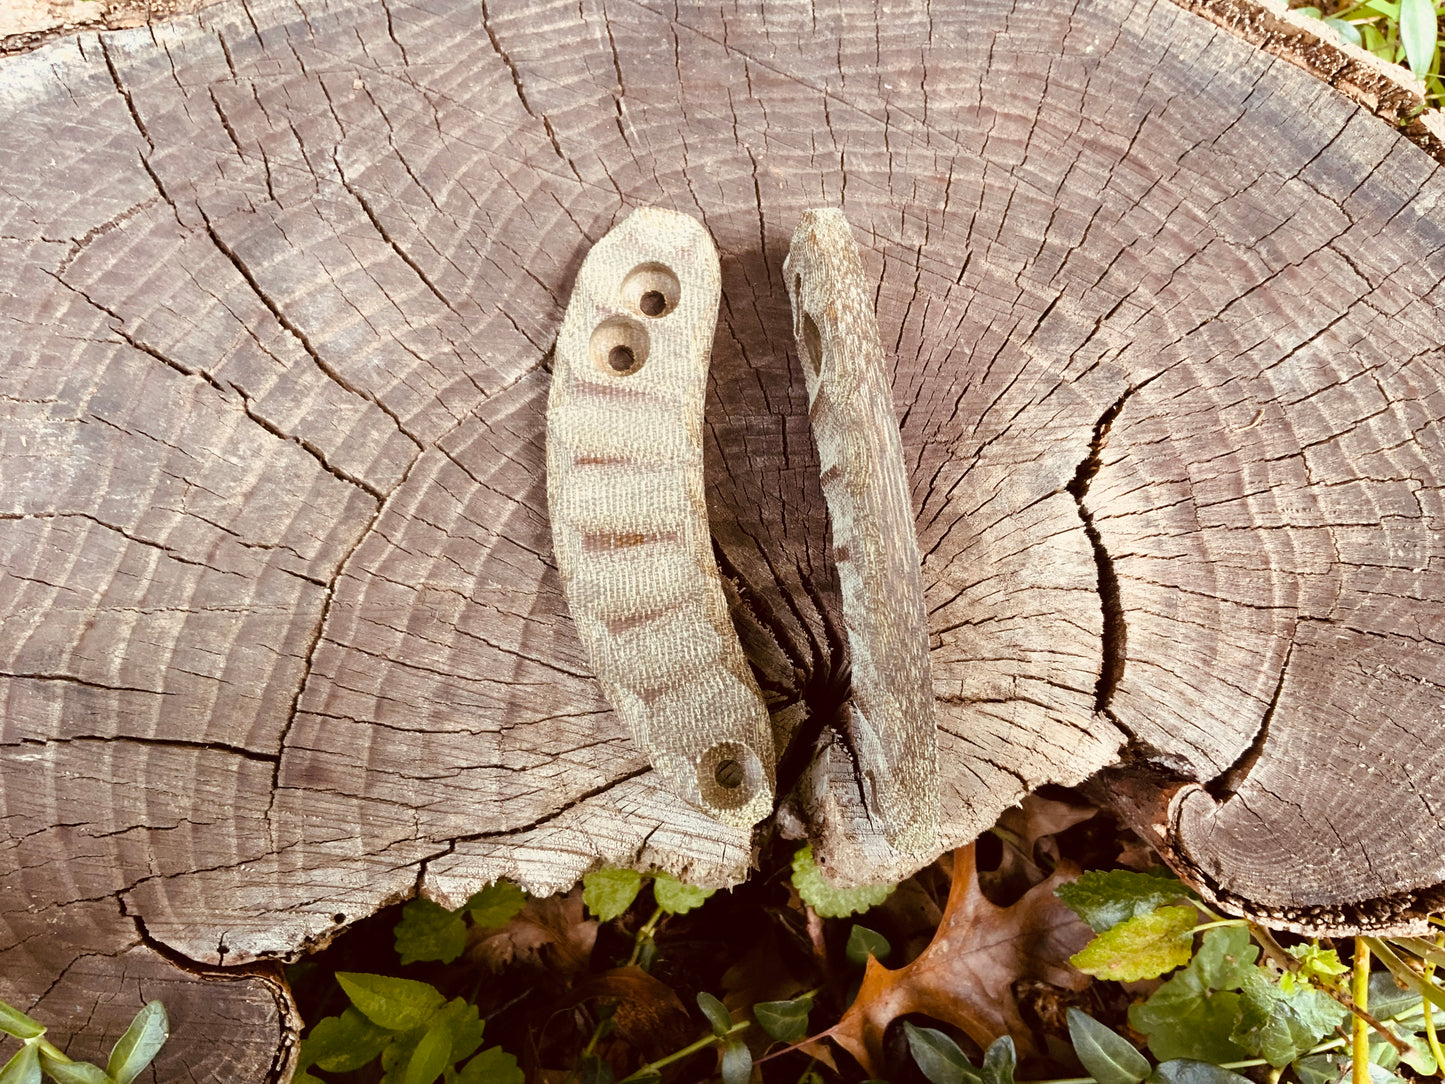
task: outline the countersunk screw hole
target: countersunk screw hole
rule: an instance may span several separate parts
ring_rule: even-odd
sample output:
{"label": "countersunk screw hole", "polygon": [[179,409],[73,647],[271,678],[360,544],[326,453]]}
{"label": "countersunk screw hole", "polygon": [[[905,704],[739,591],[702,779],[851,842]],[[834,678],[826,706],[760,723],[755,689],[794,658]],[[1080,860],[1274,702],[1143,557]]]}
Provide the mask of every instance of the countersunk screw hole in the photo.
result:
{"label": "countersunk screw hole", "polygon": [[658,290],[649,290],[641,295],[639,302],[639,307],[643,314],[650,317],[661,317],[666,311],[668,306],[664,294]]}
{"label": "countersunk screw hole", "polygon": [[742,784],[744,780],[744,768],[736,759],[727,759],[720,762],[715,769],[714,778],[718,785],[729,790],[734,789]]}
{"label": "countersunk screw hole", "polygon": [[618,345],[611,348],[608,355],[608,363],[613,370],[620,373],[626,373],[635,366],[635,357],[632,349],[625,345]]}
{"label": "countersunk screw hole", "polygon": [[333,923],[340,924],[345,922],[347,916],[343,913],[337,913],[333,915]]}

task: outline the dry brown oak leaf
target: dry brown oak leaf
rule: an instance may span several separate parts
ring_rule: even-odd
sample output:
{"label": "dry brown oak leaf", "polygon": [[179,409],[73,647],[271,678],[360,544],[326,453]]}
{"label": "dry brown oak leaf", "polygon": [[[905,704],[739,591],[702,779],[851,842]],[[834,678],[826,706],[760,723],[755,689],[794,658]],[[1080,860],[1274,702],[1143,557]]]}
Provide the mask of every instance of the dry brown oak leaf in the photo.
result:
{"label": "dry brown oak leaf", "polygon": [[871,1074],[882,1070],[883,1035],[891,1021],[910,1013],[921,1013],[961,1029],[982,1048],[1003,1034],[1014,1035],[1021,1058],[1033,1053],[1028,1029],[1021,1016],[1013,990],[1018,980],[1042,982],[1069,989],[1081,989],[1090,980],[1066,961],[1090,939],[1089,929],[1053,893],[1057,885],[1078,875],[1077,868],[1064,864],[1008,907],[995,906],[980,892],[973,844],[954,851],[953,879],[945,911],[933,940],[917,958],[901,968],[889,970],[870,957],[856,998],[829,1034]]}

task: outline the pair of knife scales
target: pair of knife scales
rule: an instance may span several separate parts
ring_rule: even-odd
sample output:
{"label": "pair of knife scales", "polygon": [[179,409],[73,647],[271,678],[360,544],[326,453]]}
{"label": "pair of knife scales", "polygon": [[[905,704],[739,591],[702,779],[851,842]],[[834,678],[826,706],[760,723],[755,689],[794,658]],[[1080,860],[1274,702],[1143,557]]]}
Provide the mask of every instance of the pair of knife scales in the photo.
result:
{"label": "pair of knife scales", "polygon": [[[769,713],[733,626],[713,551],[704,495],[702,433],[707,376],[721,290],[719,259],[706,229],[685,214],[651,208],[635,211],[594,246],[581,267],[557,341],[547,423],[548,502],[559,572],[580,639],[607,697],[669,788],[725,825],[748,828],[773,812],[775,751]],[[918,552],[906,474],[877,325],[850,228],[839,210],[810,210],[801,217],[784,267],[830,521],[853,671],[846,725],[864,804],[893,847],[920,854],[934,845],[938,827],[937,738]]]}

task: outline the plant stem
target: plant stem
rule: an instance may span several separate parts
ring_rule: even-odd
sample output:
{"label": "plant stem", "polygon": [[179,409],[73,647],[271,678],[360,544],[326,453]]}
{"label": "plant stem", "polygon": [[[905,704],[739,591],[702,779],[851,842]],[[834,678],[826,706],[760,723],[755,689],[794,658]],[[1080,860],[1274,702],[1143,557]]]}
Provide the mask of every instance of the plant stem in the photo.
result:
{"label": "plant stem", "polygon": [[[1370,949],[1363,937],[1356,937],[1354,943],[1352,986],[1352,1000],[1362,1012],[1368,1011],[1368,990],[1370,966]],[[1352,1059],[1352,1084],[1370,1084],[1369,1061],[1369,1032],[1365,1022],[1358,1014],[1353,1021],[1351,1053]]]}
{"label": "plant stem", "polygon": [[1197,933],[1220,927],[1247,926],[1250,924],[1244,919],[1217,919],[1217,920],[1204,923],[1193,927],[1190,933]]}
{"label": "plant stem", "polygon": [[641,1067],[617,1083],[623,1084],[651,1074],[671,1064],[718,1043],[749,1026],[749,1022],[744,1021],[733,1024],[722,1036],[710,1034],[671,1054]]}
{"label": "plant stem", "polygon": [[651,937],[664,914],[663,909],[659,906],[639,930],[635,936],[634,945],[627,966],[633,966],[637,964],[640,958],[643,944]]}

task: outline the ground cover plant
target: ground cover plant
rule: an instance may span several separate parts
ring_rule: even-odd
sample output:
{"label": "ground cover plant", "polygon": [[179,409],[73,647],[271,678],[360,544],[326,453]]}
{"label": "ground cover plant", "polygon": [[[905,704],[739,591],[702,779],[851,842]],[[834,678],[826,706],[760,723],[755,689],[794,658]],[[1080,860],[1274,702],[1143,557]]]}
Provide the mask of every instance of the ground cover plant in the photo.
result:
{"label": "ground cover plant", "polygon": [[1326,0],[1321,6],[1293,4],[1294,9],[1324,20],[1343,41],[1364,48],[1387,62],[1401,64],[1426,85],[1425,103],[1438,109],[1445,100],[1445,85],[1441,79],[1442,35],[1441,16],[1445,3],[1434,0],[1367,0],[1357,3],[1346,0]]}
{"label": "ground cover plant", "polygon": [[901,1084],[1246,1084],[1390,1084],[1439,1074],[1445,1059],[1434,1027],[1445,999],[1430,976],[1445,952],[1431,940],[1316,942],[1281,936],[1208,909],[1111,817],[1066,791],[1050,791],[1009,812],[977,845],[960,849],[902,884],[839,892],[822,879],[807,847],[777,839],[764,849],[762,873],[733,891],[710,893],[658,873],[598,869],[567,895],[533,900],[505,881],[485,888],[454,912],[422,899],[386,912],[290,972],[306,1020],[299,1083],[476,1084],[750,1081],[819,1084],[880,1080]]}

